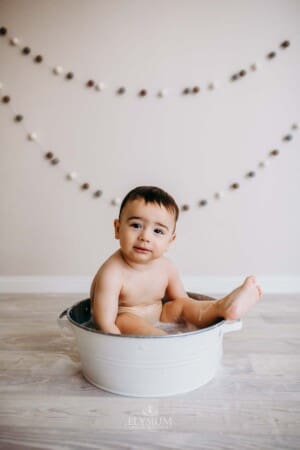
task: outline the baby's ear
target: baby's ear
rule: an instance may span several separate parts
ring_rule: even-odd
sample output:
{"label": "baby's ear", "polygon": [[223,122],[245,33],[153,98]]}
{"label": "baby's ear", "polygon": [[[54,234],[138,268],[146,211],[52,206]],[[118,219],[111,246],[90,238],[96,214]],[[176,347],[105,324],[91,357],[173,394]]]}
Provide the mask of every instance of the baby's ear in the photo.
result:
{"label": "baby's ear", "polygon": [[170,242],[169,242],[171,245],[172,241],[173,243],[176,238],[176,233],[174,232],[170,239]]}
{"label": "baby's ear", "polygon": [[115,239],[119,239],[119,233],[120,223],[118,219],[115,219],[114,222],[115,235]]}

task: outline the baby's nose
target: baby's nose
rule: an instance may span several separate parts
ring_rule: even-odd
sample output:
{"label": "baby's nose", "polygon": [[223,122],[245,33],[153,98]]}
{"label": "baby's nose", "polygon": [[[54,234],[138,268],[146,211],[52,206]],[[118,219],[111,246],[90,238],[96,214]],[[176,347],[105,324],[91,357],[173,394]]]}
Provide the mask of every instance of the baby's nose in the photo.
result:
{"label": "baby's nose", "polygon": [[142,231],[140,235],[140,239],[144,241],[148,241],[150,240],[149,231],[145,229],[143,230]]}

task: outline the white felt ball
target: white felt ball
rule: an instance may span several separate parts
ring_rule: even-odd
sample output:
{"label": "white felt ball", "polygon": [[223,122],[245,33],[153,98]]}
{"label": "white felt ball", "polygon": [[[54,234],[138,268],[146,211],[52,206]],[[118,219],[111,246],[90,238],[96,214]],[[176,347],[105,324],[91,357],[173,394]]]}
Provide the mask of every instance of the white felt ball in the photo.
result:
{"label": "white felt ball", "polygon": [[161,98],[166,96],[167,94],[167,90],[165,89],[163,89],[158,92],[158,96],[161,97]]}
{"label": "white felt ball", "polygon": [[31,141],[36,141],[37,139],[37,134],[35,133],[29,133],[28,135],[28,139]]}
{"label": "white felt ball", "polygon": [[19,43],[20,42],[18,38],[16,37],[12,38],[10,41],[11,45],[17,46]]}
{"label": "white felt ball", "polygon": [[59,75],[63,72],[63,68],[60,66],[56,66],[53,70],[54,74]]}
{"label": "white felt ball", "polygon": [[268,165],[267,161],[262,161],[260,162],[259,162],[258,166],[261,168],[266,168]]}
{"label": "white felt ball", "polygon": [[104,90],[105,86],[103,82],[99,82],[101,83],[97,83],[95,86],[95,88],[97,91],[101,91]]}
{"label": "white felt ball", "polygon": [[208,89],[210,90],[214,90],[215,89],[217,84],[215,83],[217,82],[210,82],[208,85]]}
{"label": "white felt ball", "polygon": [[114,206],[119,206],[121,203],[121,199],[117,197],[117,198],[112,199],[111,204]]}
{"label": "white felt ball", "polygon": [[69,180],[73,180],[77,178],[77,173],[75,172],[71,172],[67,174],[67,179]]}
{"label": "white felt ball", "polygon": [[220,199],[224,197],[224,192],[222,191],[217,192],[215,193],[215,197],[216,199]]}

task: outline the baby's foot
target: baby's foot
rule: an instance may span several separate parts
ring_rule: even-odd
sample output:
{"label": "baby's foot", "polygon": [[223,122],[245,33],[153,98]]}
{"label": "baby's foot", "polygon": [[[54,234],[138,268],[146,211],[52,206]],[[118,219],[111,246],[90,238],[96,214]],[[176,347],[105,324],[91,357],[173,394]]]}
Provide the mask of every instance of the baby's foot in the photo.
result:
{"label": "baby's foot", "polygon": [[237,319],[241,317],[258,301],[262,294],[261,287],[257,285],[256,280],[254,276],[250,276],[245,279],[244,283],[218,302],[218,306],[220,307],[220,313],[223,318],[232,320]]}

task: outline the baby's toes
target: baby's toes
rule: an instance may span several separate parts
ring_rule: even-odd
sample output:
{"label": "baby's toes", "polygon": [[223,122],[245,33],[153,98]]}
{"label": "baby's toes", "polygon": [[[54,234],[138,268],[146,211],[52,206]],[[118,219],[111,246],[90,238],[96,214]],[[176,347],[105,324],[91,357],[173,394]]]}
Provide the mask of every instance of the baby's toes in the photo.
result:
{"label": "baby's toes", "polygon": [[259,295],[260,298],[262,295],[262,290],[260,286],[258,285],[257,284],[257,288]]}
{"label": "baby's toes", "polygon": [[256,283],[255,277],[252,275],[250,276],[249,276],[245,279],[244,284],[245,286],[249,286],[249,287]]}

